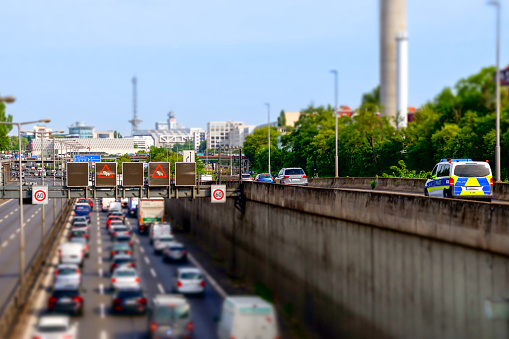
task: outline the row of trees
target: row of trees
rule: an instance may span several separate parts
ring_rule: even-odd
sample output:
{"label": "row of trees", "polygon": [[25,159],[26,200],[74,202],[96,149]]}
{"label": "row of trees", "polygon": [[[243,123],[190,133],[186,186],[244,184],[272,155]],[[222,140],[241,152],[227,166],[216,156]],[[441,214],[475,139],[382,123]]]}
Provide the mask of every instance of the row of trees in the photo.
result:
{"label": "row of trees", "polygon": [[[396,130],[388,119],[374,114],[380,110],[379,88],[363,96],[361,105],[353,117],[340,117],[338,124],[338,152],[340,176],[423,176],[442,158],[469,158],[494,162],[495,136],[495,99],[494,67],[487,67],[476,74],[461,80],[452,88],[446,88],[432,101],[424,105],[415,116],[415,121],[409,123],[407,128]],[[313,174],[315,163],[318,176],[334,176],[335,137],[335,124],[332,106],[310,106],[302,111],[299,121],[282,136],[275,128],[271,126],[271,166],[276,172],[282,167],[303,167],[308,174]],[[252,170],[259,172],[267,171],[268,154],[267,127],[257,130],[245,139],[244,150],[252,164]],[[505,88],[502,92],[501,132],[502,166],[502,179],[509,178],[509,92]]]}

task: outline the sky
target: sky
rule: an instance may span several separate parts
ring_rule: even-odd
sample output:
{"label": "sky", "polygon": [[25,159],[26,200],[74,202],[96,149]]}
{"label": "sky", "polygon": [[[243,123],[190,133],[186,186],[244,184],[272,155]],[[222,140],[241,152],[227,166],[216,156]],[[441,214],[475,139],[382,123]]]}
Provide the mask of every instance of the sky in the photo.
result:
{"label": "sky", "polygon": [[[166,121],[169,110],[175,112],[178,123],[187,127],[206,127],[207,122],[231,120],[259,126],[267,121],[266,103],[270,103],[272,121],[282,111],[298,111],[308,106],[334,104],[333,68],[339,72],[339,103],[354,108],[360,105],[362,94],[370,91],[379,84],[379,0],[276,0],[241,1],[227,0],[208,1],[134,0],[17,0],[3,2],[0,23],[0,95],[15,95],[17,101],[6,108],[16,122],[50,118],[49,128],[68,131],[69,125],[81,120],[99,130],[116,130],[125,135],[130,135],[133,106],[131,81],[134,75],[138,80],[138,114],[141,129],[153,129],[156,121]],[[495,62],[495,8],[480,0],[409,0],[407,6],[407,22],[409,41],[409,105],[419,106],[434,98],[441,90]],[[509,65],[509,24],[509,0],[501,0],[501,67]]]}

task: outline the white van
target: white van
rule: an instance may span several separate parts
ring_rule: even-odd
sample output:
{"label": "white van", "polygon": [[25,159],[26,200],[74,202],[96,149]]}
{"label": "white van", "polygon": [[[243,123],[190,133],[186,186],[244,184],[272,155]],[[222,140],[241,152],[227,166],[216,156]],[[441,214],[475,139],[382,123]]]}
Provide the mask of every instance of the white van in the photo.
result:
{"label": "white van", "polygon": [[155,241],[162,236],[171,235],[172,233],[171,229],[171,225],[168,223],[155,223],[150,227],[149,241],[151,245]]}
{"label": "white van", "polygon": [[114,198],[102,198],[102,210],[103,212],[108,211],[111,203],[116,201],[115,200]]}
{"label": "white van", "polygon": [[218,326],[217,334],[219,339],[241,338],[246,339],[275,339],[279,338],[279,334],[276,316],[274,308],[271,304],[257,296],[235,296],[224,299],[221,317]]}
{"label": "white van", "polygon": [[79,243],[65,242],[60,246],[59,253],[59,263],[64,264],[75,264],[83,266],[83,263],[85,255],[85,251],[83,245]]}
{"label": "white van", "polygon": [[108,212],[115,211],[122,211],[122,206],[120,202],[114,201],[110,203],[109,206]]}

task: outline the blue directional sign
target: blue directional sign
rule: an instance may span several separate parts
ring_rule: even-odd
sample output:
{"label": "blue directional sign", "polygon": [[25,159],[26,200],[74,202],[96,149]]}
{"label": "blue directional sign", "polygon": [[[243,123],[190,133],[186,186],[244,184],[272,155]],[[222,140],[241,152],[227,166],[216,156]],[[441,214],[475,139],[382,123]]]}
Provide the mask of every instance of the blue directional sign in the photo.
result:
{"label": "blue directional sign", "polygon": [[75,155],[74,157],[74,161],[77,162],[89,162],[87,163],[94,162],[101,162],[101,155]]}

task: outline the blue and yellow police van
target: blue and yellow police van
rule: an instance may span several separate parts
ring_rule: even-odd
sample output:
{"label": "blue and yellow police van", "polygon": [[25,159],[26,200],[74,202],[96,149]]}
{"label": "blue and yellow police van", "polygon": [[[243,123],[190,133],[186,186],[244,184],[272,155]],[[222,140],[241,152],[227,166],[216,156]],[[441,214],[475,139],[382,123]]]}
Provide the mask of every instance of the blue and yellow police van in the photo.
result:
{"label": "blue and yellow police van", "polygon": [[474,161],[471,159],[441,159],[441,161],[435,165],[430,175],[428,175],[424,190],[426,196],[442,197],[466,199],[486,200],[491,201],[493,193],[493,179],[491,169],[488,162]]}

